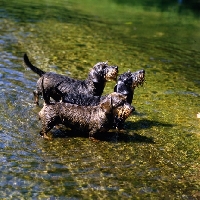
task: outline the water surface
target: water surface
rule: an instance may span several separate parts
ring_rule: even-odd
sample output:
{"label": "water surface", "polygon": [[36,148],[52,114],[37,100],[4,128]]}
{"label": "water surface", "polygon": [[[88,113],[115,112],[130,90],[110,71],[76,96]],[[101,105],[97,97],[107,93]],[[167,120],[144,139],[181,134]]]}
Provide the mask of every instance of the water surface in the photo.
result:
{"label": "water surface", "polygon": [[[93,1],[89,0],[81,1],[66,0],[54,1],[50,0],[46,1],[12,0],[8,1],[2,0],[0,4],[0,101],[1,114],[0,119],[0,159],[2,164],[0,168],[0,197],[8,199],[130,199],[200,199],[199,169],[200,129],[200,120],[196,118],[200,108],[200,27],[199,5],[198,1],[152,1],[127,1],[111,0]],[[136,108],[136,112],[126,121],[126,132],[120,134],[112,133],[106,133],[105,138],[96,143],[91,141],[86,137],[75,136],[61,132],[51,141],[45,141],[40,136],[41,124],[37,117],[42,105],[42,98],[40,107],[34,105],[32,92],[35,88],[38,76],[23,66],[22,58],[25,51],[29,56],[31,61],[45,71],[52,71],[81,79],[86,77],[90,68],[99,61],[109,61],[109,64],[118,65],[120,74],[129,70],[134,71],[145,68],[146,74],[146,82],[143,87],[136,89],[133,104]],[[111,82],[106,85],[105,94],[112,92],[115,83]]]}

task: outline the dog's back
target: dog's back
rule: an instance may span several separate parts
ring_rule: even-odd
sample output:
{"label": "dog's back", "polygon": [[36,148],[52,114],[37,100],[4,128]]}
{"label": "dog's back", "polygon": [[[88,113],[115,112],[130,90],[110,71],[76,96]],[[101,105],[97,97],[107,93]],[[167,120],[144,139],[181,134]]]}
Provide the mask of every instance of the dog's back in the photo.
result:
{"label": "dog's back", "polygon": [[70,93],[68,93],[64,95],[62,99],[63,102],[68,103],[80,105],[85,106],[95,106],[99,104],[100,102],[104,97],[90,95],[82,94]]}
{"label": "dog's back", "polygon": [[[81,94],[90,95],[92,96],[94,92],[93,91],[95,88],[91,86],[92,85],[86,83],[85,80],[78,80],[65,76],[51,72],[46,72],[37,82],[37,91],[41,94],[43,94],[43,98],[46,103],[50,103],[50,97],[54,99],[54,100],[58,102],[60,100],[66,95],[73,92],[73,93],[78,95]],[[67,98],[66,96],[65,100]]]}
{"label": "dog's back", "polygon": [[73,104],[61,102],[57,102],[49,104],[44,104],[43,109],[39,112],[39,116],[42,121],[43,126],[41,134],[46,138],[47,138],[46,133],[52,129],[54,125],[62,124],[74,130],[74,131],[83,132],[89,132],[90,137],[91,136],[98,130],[100,131],[104,130],[108,130],[111,124],[110,120],[107,115],[110,112],[111,106],[107,106],[107,107],[103,104],[107,103],[103,101],[102,103],[101,103],[97,106],[80,106]]}
{"label": "dog's back", "polygon": [[40,118],[42,121],[43,127],[41,132],[43,136],[47,138],[46,133],[53,128],[54,125],[62,124],[75,130],[80,131],[85,131],[89,132],[89,136],[92,137],[96,132],[107,131],[113,127],[114,115],[120,115],[125,111],[116,108],[124,107],[123,106],[126,102],[126,98],[124,95],[114,92],[104,98],[106,99],[101,100],[98,106],[80,106],[75,104],[71,104],[62,102],[57,102],[49,104],[44,104],[43,108],[39,113]]}

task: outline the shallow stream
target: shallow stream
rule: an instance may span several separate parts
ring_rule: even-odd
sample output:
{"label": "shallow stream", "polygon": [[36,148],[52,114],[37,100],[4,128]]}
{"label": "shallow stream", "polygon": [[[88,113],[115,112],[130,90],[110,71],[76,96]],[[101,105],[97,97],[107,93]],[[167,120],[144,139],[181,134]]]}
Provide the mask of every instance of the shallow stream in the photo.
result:
{"label": "shallow stream", "polygon": [[[0,199],[191,199],[200,199],[200,121],[197,117],[200,107],[200,4],[196,1],[165,1],[159,0],[150,2],[146,0],[141,1],[117,0],[86,0],[82,1],[68,0],[55,1],[51,0],[8,0],[1,0],[0,5],[0,140]],[[42,98],[39,107],[34,105],[32,92],[35,88],[38,76],[23,66],[23,53],[28,54],[33,64],[46,71],[52,71],[80,79],[85,79],[91,67],[99,61],[109,61],[109,64],[118,65],[120,74],[129,70],[134,71],[145,68],[146,74],[146,81],[143,87],[136,88],[133,104],[137,110],[126,120],[126,131],[120,135],[109,131],[103,141],[93,142],[86,137],[74,137],[70,135],[65,137],[56,137],[51,141],[43,140],[40,136],[41,124],[37,117],[42,105]],[[106,85],[105,94],[112,92],[115,83],[111,82]]]}

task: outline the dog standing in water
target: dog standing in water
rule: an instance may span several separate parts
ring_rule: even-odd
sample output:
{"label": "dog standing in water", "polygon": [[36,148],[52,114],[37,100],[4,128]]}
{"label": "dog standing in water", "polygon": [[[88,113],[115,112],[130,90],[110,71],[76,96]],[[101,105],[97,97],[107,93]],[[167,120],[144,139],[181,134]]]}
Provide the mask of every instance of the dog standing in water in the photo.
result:
{"label": "dog standing in water", "polygon": [[93,138],[96,133],[110,130],[118,121],[125,121],[130,115],[134,111],[134,107],[126,102],[126,96],[119,93],[113,92],[105,97],[97,106],[82,106],[74,104],[66,103],[62,102],[58,102],[47,104],[45,102],[43,107],[39,113],[39,117],[42,122],[42,130],[40,134],[46,139],[50,139],[47,134],[53,127],[57,125],[62,124],[70,128],[74,131],[83,132],[88,132],[89,138]]}
{"label": "dog standing in water", "polygon": [[[135,72],[133,72],[133,73],[129,71],[124,73],[120,75],[114,88],[114,92],[120,93],[126,96],[127,96],[127,101],[130,105],[132,102],[135,88],[143,84],[145,80],[145,70],[139,70]],[[95,96],[83,94],[71,93],[67,93],[63,96],[62,101],[68,103],[69,103],[86,106],[92,105],[92,106],[100,104],[98,103],[105,98],[107,97],[105,96]]]}
{"label": "dog standing in water", "polygon": [[88,75],[88,78],[84,80],[79,80],[71,78],[67,76],[62,75],[51,72],[45,72],[38,68],[32,65],[28,58],[28,57],[25,53],[24,56],[24,61],[25,65],[40,76],[39,80],[37,82],[37,89],[33,92],[35,99],[35,103],[39,105],[39,96],[45,94],[45,99],[44,99],[46,103],[50,103],[50,97],[54,99],[56,101],[60,101],[64,95],[68,93],[83,94],[99,96],[103,95],[102,94],[107,81],[115,80],[117,79],[118,71],[118,67],[116,66],[110,66],[105,62],[100,62],[95,65],[90,71]]}

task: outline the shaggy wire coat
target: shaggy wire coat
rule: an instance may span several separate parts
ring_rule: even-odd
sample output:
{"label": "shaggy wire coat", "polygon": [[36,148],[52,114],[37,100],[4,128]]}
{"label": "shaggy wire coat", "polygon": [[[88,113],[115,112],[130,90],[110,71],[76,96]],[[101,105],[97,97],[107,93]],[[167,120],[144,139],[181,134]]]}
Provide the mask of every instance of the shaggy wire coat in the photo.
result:
{"label": "shaggy wire coat", "polygon": [[42,129],[41,134],[44,138],[49,139],[47,134],[55,125],[62,124],[76,131],[83,132],[88,132],[90,138],[93,138],[94,134],[98,132],[107,131],[113,127],[113,123],[128,118],[134,109],[134,107],[127,103],[124,95],[114,92],[109,95],[96,106],[80,106],[75,104],[71,104],[62,102],[57,102],[49,104],[44,104],[43,109],[39,112],[39,116],[42,122]]}
{"label": "shaggy wire coat", "polygon": [[[126,72],[119,76],[117,83],[114,89],[115,92],[120,93],[126,96],[127,97],[127,101],[130,105],[132,102],[135,88],[139,86],[140,85],[142,85],[145,79],[145,71],[143,70],[139,70],[131,74],[131,72],[130,71]],[[86,106],[95,106],[99,104],[100,102],[106,98],[106,96],[94,96],[82,94],[69,93],[64,95],[62,101],[68,103]],[[115,126],[119,129],[123,129],[125,121],[125,120],[117,118],[116,117]]]}
{"label": "shaggy wire coat", "polygon": [[101,96],[103,92],[105,85],[107,81],[116,80],[118,72],[118,67],[116,66],[110,66],[105,62],[100,62],[95,65],[91,70],[88,75],[88,78],[84,80],[79,80],[71,78],[67,76],[62,75],[51,72],[45,72],[38,68],[32,65],[28,58],[28,57],[25,53],[24,56],[24,61],[25,65],[40,76],[39,80],[37,82],[37,89],[32,93],[34,93],[35,101],[36,104],[39,104],[39,96],[42,95],[44,99],[45,103],[49,104],[50,102],[50,97],[57,101],[61,100],[61,99],[64,95],[68,93],[83,94]]}
{"label": "shaggy wire coat", "polygon": [[118,77],[117,83],[114,88],[114,92],[117,92],[122,94],[126,96],[127,96],[127,102],[131,104],[133,99],[134,93],[135,88],[143,84],[145,80],[145,70],[139,70],[133,73],[129,71],[122,74]]}
{"label": "shaggy wire coat", "polygon": [[[132,103],[133,95],[134,95],[134,91],[137,86],[142,85],[145,79],[145,71],[143,70],[139,70],[133,73],[132,73],[129,71],[119,76],[117,83],[114,88],[114,92],[120,93],[126,96],[127,96],[127,101],[130,105]],[[90,106],[98,105],[100,101],[107,97],[105,96],[93,96],[89,95],[72,93],[68,93],[63,96],[62,101],[65,102],[79,105],[88,106],[92,105]]]}

